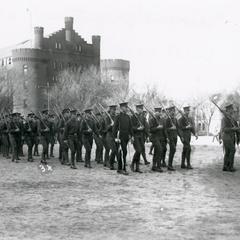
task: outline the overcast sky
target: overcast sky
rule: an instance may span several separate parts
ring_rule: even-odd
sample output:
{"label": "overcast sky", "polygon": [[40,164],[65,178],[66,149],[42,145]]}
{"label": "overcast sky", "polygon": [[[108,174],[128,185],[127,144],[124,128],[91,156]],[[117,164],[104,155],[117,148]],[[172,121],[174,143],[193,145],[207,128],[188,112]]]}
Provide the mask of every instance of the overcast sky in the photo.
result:
{"label": "overcast sky", "polygon": [[101,58],[117,58],[129,60],[131,65],[130,76],[130,84],[138,91],[144,91],[147,85],[155,85],[161,93],[174,98],[183,100],[191,97],[222,90],[233,89],[240,81],[240,0],[234,0],[60,0],[7,0],[1,1],[1,10],[0,19],[1,28],[0,48],[31,38],[34,26],[43,26],[46,35],[64,27],[64,16],[74,16],[74,29],[83,37],[90,42],[92,35],[101,35]]}

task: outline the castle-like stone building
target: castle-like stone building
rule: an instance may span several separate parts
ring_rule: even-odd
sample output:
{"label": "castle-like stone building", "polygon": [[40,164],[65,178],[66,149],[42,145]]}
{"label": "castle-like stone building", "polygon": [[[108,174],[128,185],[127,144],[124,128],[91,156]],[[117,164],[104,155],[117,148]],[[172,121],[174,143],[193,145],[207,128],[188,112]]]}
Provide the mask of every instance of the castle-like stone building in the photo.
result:
{"label": "castle-like stone building", "polygon": [[101,80],[109,82],[115,86],[120,88],[123,90],[127,90],[129,87],[129,79],[130,63],[129,61],[120,59],[103,59],[105,60],[101,60]]}
{"label": "castle-like stone building", "polygon": [[42,109],[47,107],[48,99],[46,94],[47,90],[56,83],[59,72],[65,69],[71,69],[71,71],[75,71],[79,67],[87,67],[93,65],[100,69],[100,36],[92,36],[92,43],[87,43],[73,28],[73,17],[65,17],[65,26],[66,27],[44,38],[44,27],[34,27],[34,41],[29,40],[14,46],[0,50],[0,72],[7,72],[11,69],[15,77],[13,80],[17,86],[15,86],[13,98],[13,109],[22,113],[25,113],[29,111],[37,112]]}

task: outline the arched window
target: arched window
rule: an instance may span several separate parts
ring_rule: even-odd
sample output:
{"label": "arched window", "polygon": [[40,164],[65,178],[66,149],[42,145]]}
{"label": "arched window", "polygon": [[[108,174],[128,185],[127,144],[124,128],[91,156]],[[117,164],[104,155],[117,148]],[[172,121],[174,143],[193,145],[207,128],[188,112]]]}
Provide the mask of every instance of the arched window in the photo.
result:
{"label": "arched window", "polygon": [[12,63],[12,58],[10,56],[8,59],[8,64],[11,65]]}
{"label": "arched window", "polygon": [[76,50],[80,52],[82,51],[82,49],[81,45],[76,45]]}
{"label": "arched window", "polygon": [[113,82],[116,80],[114,80],[114,76],[112,74],[110,78],[112,83]]}
{"label": "arched window", "polygon": [[23,71],[24,75],[27,75],[28,71],[28,66],[27,65],[23,65]]}
{"label": "arched window", "polygon": [[55,42],[55,48],[58,49],[62,49],[62,44],[59,42]]}

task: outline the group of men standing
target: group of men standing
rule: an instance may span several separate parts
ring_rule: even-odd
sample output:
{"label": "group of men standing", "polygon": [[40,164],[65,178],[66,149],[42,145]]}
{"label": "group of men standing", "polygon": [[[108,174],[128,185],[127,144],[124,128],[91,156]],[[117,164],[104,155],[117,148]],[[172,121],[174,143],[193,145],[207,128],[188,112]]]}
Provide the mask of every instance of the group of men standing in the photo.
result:
{"label": "group of men standing", "polygon": [[[15,113],[8,115],[3,115],[1,121],[1,139],[3,156],[9,158],[9,153],[10,147],[12,152],[12,161],[18,162],[20,157],[23,153],[22,149],[24,141],[28,147],[28,161],[33,161],[33,154],[38,156],[38,148],[39,142],[42,146],[41,163],[46,164],[48,159],[53,156],[53,149],[56,138],[59,143],[59,159],[63,165],[69,165],[73,169],[77,168],[76,162],[85,162],[84,166],[91,169],[91,158],[93,142],[96,146],[95,159],[97,163],[101,163],[106,167],[112,170],[115,170],[115,163],[117,160],[117,172],[123,174],[128,174],[127,169],[127,156],[129,149],[129,144],[132,143],[135,151],[131,160],[130,169],[135,172],[141,173],[140,164],[140,158],[142,157],[146,165],[151,164],[146,159],[145,143],[151,140],[153,150],[152,171],[161,172],[163,167],[167,167],[168,171],[174,171],[173,161],[176,150],[177,141],[179,136],[183,144],[181,168],[192,169],[190,158],[191,154],[191,134],[197,136],[195,132],[194,121],[189,115],[190,110],[189,106],[184,107],[180,119],[176,119],[176,109],[174,105],[167,108],[157,107],[153,111],[148,109],[142,104],[136,104],[136,111],[134,111],[128,106],[128,102],[119,103],[119,110],[117,105],[112,105],[108,106],[108,110],[102,109],[102,111],[94,112],[93,109],[85,109],[82,114],[78,110],[66,108],[60,113],[50,114],[48,110],[43,110],[38,117],[33,113],[29,113],[25,119],[19,113]],[[168,163],[165,162],[167,147],[169,144],[169,152]],[[83,161],[82,154],[82,149],[83,145],[85,149],[85,156]]]}

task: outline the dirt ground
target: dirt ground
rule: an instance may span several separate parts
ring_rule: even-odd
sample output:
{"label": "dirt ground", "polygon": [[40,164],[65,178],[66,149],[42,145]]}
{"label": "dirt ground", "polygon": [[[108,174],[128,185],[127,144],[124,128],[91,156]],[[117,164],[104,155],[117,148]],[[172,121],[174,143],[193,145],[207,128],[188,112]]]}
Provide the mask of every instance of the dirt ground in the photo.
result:
{"label": "dirt ground", "polygon": [[[240,240],[240,158],[237,152],[236,157],[236,167],[238,171],[231,173],[222,171],[222,149],[218,144],[204,143],[200,138],[200,144],[193,147],[192,158],[194,170],[180,170],[180,162],[181,144],[179,144],[174,164],[177,168],[177,172],[152,173],[149,166],[141,165],[144,174],[132,173],[128,176],[120,175],[114,171],[106,170],[100,165],[93,163],[93,169],[87,169],[80,163],[77,170],[73,170],[66,166],[62,166],[56,158],[49,161],[53,168],[53,172],[48,174],[42,174],[38,167],[40,161],[29,163],[24,159],[17,164],[5,159],[0,158],[0,239],[22,239],[26,240],[45,239],[53,240],[68,239],[120,239],[129,240],[164,239],[168,240],[191,239],[223,239]],[[57,155],[57,147],[54,154]],[[147,155],[150,161],[151,155]]]}

